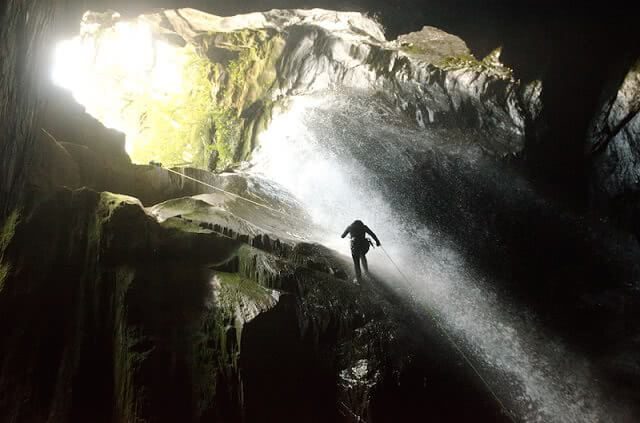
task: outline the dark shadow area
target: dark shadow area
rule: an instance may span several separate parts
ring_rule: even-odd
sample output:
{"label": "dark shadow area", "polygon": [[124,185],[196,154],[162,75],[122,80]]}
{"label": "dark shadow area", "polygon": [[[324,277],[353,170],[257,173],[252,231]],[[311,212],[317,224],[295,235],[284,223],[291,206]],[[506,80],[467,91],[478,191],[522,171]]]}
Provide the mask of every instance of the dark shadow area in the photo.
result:
{"label": "dark shadow area", "polygon": [[[426,418],[441,421],[510,421],[479,379],[428,319],[403,298],[372,279],[368,279],[368,286],[363,286],[361,301],[365,301],[364,311],[380,310],[387,316],[370,316],[376,321],[388,319],[393,322],[392,338],[383,346],[370,345],[366,348],[382,348],[385,352],[383,357],[381,381],[371,394],[368,406],[370,421],[383,422],[414,421]],[[245,391],[244,403],[245,417],[248,422],[308,422],[355,421],[346,403],[341,402],[336,389],[339,383],[335,376],[340,369],[338,359],[341,347],[335,337],[300,337],[299,321],[295,310],[294,297],[287,295],[276,309],[252,321],[243,331],[242,378]],[[364,331],[364,337],[380,338],[385,326],[370,328],[363,323],[355,332]],[[335,329],[325,328],[325,334],[336,334]]]}
{"label": "dark shadow area", "polygon": [[[464,255],[468,261],[502,285],[506,292],[539,311],[541,315],[547,317],[549,325],[559,325],[567,337],[581,338],[584,347],[591,350],[609,345],[612,338],[625,336],[606,326],[622,319],[630,324],[635,321],[630,308],[624,304],[625,299],[632,300],[632,283],[636,280],[639,271],[636,258],[640,256],[640,250],[634,238],[587,216],[576,214],[540,197],[508,166],[490,161],[478,167],[471,166],[458,158],[435,152],[424,155],[413,176],[420,184],[420,189],[412,191],[416,209],[421,217],[432,223],[453,240],[456,249]],[[610,303],[599,301],[588,297],[609,296]],[[608,313],[609,319],[602,318]]]}
{"label": "dark shadow area", "polygon": [[[511,421],[482,380],[460,354],[425,309],[417,304],[409,292],[400,292],[379,281],[379,275],[366,278],[362,289],[369,293],[372,301],[383,304],[396,323],[393,343],[387,358],[391,364],[397,357],[411,357],[402,368],[400,373],[382,375],[385,382],[375,391],[372,417],[377,421],[393,422],[418,420],[424,416],[425,411],[439,421],[472,421],[505,422]],[[385,279],[392,277],[386,274]]]}
{"label": "dark shadow area", "polygon": [[335,339],[322,339],[316,344],[313,339],[301,338],[294,297],[285,295],[276,309],[258,317],[248,325],[243,332],[243,351],[240,363],[244,392],[244,416],[247,422],[323,422],[338,421],[338,414],[336,409],[337,389],[335,353]]}
{"label": "dark shadow area", "polygon": [[474,268],[487,277],[504,295],[504,300],[512,299],[524,310],[533,310],[546,326],[595,363],[612,390],[630,403],[637,402],[637,369],[622,363],[614,364],[615,358],[637,353],[639,346],[637,340],[640,333],[640,296],[637,288],[639,247],[635,238],[587,215],[581,215],[543,199],[523,182],[510,166],[490,162],[475,168],[454,157],[434,152],[423,156],[413,175],[421,184],[412,193],[415,209],[423,220],[437,227]]}

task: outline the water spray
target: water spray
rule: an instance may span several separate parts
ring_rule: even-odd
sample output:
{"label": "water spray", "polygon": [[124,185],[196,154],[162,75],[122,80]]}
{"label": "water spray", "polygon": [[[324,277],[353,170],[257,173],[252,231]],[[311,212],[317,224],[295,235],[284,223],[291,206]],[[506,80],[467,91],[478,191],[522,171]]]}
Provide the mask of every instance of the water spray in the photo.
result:
{"label": "water spray", "polygon": [[[486,388],[506,416],[513,422],[515,422],[512,412],[505,406],[486,379],[482,375],[471,360],[439,321],[434,314],[427,310],[429,316],[439,330],[476,375]],[[198,179],[172,169],[167,168],[158,163],[154,163],[153,165],[212,189],[238,199],[268,210],[282,215],[287,218],[301,221],[302,220],[281,210],[278,210],[252,200],[240,195],[236,194],[230,192]],[[383,246],[379,245],[380,249],[382,250],[389,261],[395,268],[399,275],[410,285],[410,280],[402,271]]]}
{"label": "water spray", "polygon": [[[499,406],[503,413],[505,415],[514,423],[516,422],[513,413],[507,408],[486,379],[482,375],[464,351],[444,327],[436,316],[427,309],[425,309],[430,318],[441,333],[463,359],[483,384]],[[379,246],[389,261],[395,268],[400,276],[404,279],[407,284],[411,284],[408,278],[382,245]]]}

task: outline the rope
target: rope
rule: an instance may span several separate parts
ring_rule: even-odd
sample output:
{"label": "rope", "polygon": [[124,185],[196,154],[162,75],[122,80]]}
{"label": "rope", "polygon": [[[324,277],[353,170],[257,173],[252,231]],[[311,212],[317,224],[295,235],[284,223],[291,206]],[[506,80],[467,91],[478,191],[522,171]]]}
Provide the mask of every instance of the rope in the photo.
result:
{"label": "rope", "polygon": [[340,401],[340,404],[351,416],[353,418],[358,422],[363,421],[363,419],[354,412],[342,401]]}
{"label": "rope", "polygon": [[[444,328],[435,315],[427,311],[438,329],[440,330],[454,348],[483,383],[494,399],[503,411],[506,416],[514,423],[516,423],[512,414],[500,399],[485,378],[481,374],[474,364],[464,352],[458,344]],[[158,166],[170,172],[228,195],[234,198],[242,200],[257,206],[289,218],[298,219],[283,211],[275,209],[266,205],[227,191],[225,190],[177,171],[164,167]],[[387,252],[384,247],[380,246],[383,252],[399,273],[409,285],[410,283],[408,278]]]}
{"label": "rope", "polygon": [[[465,361],[472,370],[475,373],[485,386],[501,409],[511,422],[515,423],[515,420],[511,412],[504,404],[492,388],[486,379],[482,376],[480,372],[467,355],[443,326],[436,317],[435,315],[427,310],[427,312],[436,326],[442,333],[453,347]],[[400,268],[387,252],[382,245],[380,247],[390,262],[391,262],[398,272],[410,286],[410,281]]]}
{"label": "rope", "polygon": [[44,132],[42,133],[44,133],[54,141],[54,142],[59,143],[55,137],[45,129],[43,128],[40,129]]}
{"label": "rope", "polygon": [[[169,168],[167,168],[158,164],[156,166],[190,180],[235,198],[242,200],[280,215],[299,222],[301,222],[306,225],[307,221],[302,218],[289,214],[284,211],[276,209],[237,194],[232,193],[223,189],[210,184]],[[260,227],[254,223],[248,221],[239,216],[235,216],[238,218],[259,229],[264,233],[269,233],[265,229]],[[307,239],[303,236],[293,234],[292,235],[305,240]]]}
{"label": "rope", "polygon": [[[295,219],[295,217],[287,214],[281,210],[277,210],[265,205],[241,196],[224,190],[218,187],[212,185],[205,182],[176,171],[172,169],[161,166],[156,166],[163,169],[191,180],[218,191],[222,192],[235,198],[241,199],[248,202],[258,206],[269,210],[286,216]],[[41,128],[42,132],[52,139],[56,143],[58,142],[56,138],[44,128]],[[210,230],[214,233],[233,240],[234,238],[228,236],[218,231]],[[264,233],[268,232],[259,227]],[[246,220],[238,217],[246,222]],[[252,224],[252,225],[257,227],[257,225]]]}
{"label": "rope", "polygon": [[180,172],[168,168],[162,167],[164,169],[170,172],[181,176],[185,178],[201,184],[210,188],[228,195],[237,199],[243,200],[259,207],[261,207],[276,213],[281,214],[288,217],[293,217],[284,212],[280,210],[275,209],[266,205],[247,198],[230,192],[192,177]]}

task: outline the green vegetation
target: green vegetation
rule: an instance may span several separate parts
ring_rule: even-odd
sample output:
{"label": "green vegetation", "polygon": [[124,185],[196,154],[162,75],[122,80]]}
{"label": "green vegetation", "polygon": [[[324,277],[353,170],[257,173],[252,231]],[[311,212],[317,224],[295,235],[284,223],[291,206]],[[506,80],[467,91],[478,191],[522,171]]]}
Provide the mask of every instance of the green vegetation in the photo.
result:
{"label": "green vegetation", "polygon": [[7,218],[4,223],[2,227],[2,231],[0,233],[0,254],[4,252],[13,238],[20,219],[20,210],[14,210]]}
{"label": "green vegetation", "polygon": [[510,79],[512,76],[512,70],[500,63],[499,59],[501,52],[501,48],[497,48],[483,59],[479,61],[472,55],[457,56],[447,57],[440,63],[437,66],[447,71],[465,69],[472,70],[478,72],[486,72],[504,79]]}
{"label": "green vegetation", "polygon": [[276,78],[275,62],[279,57],[285,41],[279,37],[271,36],[264,30],[258,31],[244,30],[227,34],[224,42],[235,47],[239,54],[237,59],[229,63],[228,68],[229,80],[226,97],[231,101],[230,105],[238,110],[242,110],[256,101],[271,87]]}
{"label": "green vegetation", "polygon": [[425,53],[425,50],[421,47],[420,46],[413,43],[406,43],[408,44],[403,44],[400,46],[400,50],[406,53],[416,55],[420,55]]}
{"label": "green vegetation", "polygon": [[5,282],[11,270],[11,265],[3,262],[0,262],[0,292],[2,292],[3,291]]}
{"label": "green vegetation", "polygon": [[[264,107],[254,107],[262,104],[262,99],[276,80],[275,64],[285,43],[280,37],[272,36],[265,31],[244,30],[230,33],[211,33],[197,41],[198,48],[189,45],[178,51],[184,56],[183,89],[179,92],[160,98],[149,93],[129,98],[127,110],[140,116],[140,135],[134,142],[130,153],[134,162],[145,163],[154,160],[166,165],[187,164],[201,168],[211,168],[215,164],[208,162],[213,155],[218,157],[216,167],[220,169],[230,166],[247,157],[252,148],[246,146],[254,142],[256,121],[260,121]],[[204,55],[211,48],[233,53],[233,60],[214,62]]]}
{"label": "green vegetation", "polygon": [[[216,272],[216,278],[219,284],[215,290],[212,306],[203,317],[202,324],[195,336],[194,343],[194,361],[196,370],[194,374],[196,390],[197,408],[200,413],[211,407],[219,390],[227,390],[226,395],[233,395],[233,388],[230,383],[238,378],[238,362],[241,346],[242,330],[245,322],[252,319],[258,313],[275,305],[275,300],[272,296],[270,291],[251,280],[234,273]],[[218,384],[219,380],[225,380],[225,385]]]}
{"label": "green vegetation", "polygon": [[193,46],[187,46],[179,52],[184,55],[183,84],[182,90],[159,98],[152,92],[137,94],[127,99],[129,104],[125,112],[139,115],[139,134],[132,144],[131,157],[134,162],[145,163],[154,160],[168,165],[188,163],[202,168],[206,163],[206,147],[210,142],[213,110],[212,85],[210,78],[212,64],[200,57]]}
{"label": "green vegetation", "polygon": [[194,233],[210,233],[211,231],[201,228],[198,223],[189,221],[180,217],[171,217],[160,224],[164,228],[169,229],[173,229],[177,230],[181,232]]}
{"label": "green vegetation", "polygon": [[[243,277],[236,273],[230,273],[218,272],[217,275],[221,286],[218,301],[223,318],[229,320],[235,317],[241,317],[236,315],[238,304],[259,309],[265,309],[270,307],[274,304],[274,300],[269,290],[253,281]],[[250,316],[241,316],[245,318]],[[240,307],[244,309],[248,307]]]}
{"label": "green vegetation", "polygon": [[215,46],[237,53],[236,58],[227,64],[217,63],[213,64],[214,88],[216,95],[212,118],[215,135],[215,144],[211,147],[219,152],[220,168],[247,158],[251,151],[260,125],[265,110],[269,110],[270,101],[264,98],[276,80],[276,62],[280,56],[285,42],[280,36],[274,36],[263,30],[243,30],[224,34],[209,34],[208,40],[202,40],[209,49],[209,41],[216,39]]}
{"label": "green vegetation", "polygon": [[8,276],[11,271],[11,264],[6,262],[4,256],[7,248],[14,237],[18,225],[20,220],[20,210],[14,210],[7,218],[2,226],[2,230],[0,232],[0,292],[2,292],[5,283]]}

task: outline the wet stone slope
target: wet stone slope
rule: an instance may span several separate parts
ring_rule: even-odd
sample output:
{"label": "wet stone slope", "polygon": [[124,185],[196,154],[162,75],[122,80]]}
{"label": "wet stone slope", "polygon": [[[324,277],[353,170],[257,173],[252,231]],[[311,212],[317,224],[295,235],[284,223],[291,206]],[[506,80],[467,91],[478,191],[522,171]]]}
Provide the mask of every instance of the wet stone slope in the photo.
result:
{"label": "wet stone slope", "polygon": [[3,228],[2,262],[6,269],[0,288],[0,415],[13,422],[113,421],[117,422],[238,421],[393,421],[420,415],[463,418],[479,414],[499,418],[498,410],[452,352],[401,299],[390,294],[373,279],[361,287],[354,284],[348,262],[320,245],[275,240],[263,234],[243,234],[223,226],[176,216],[161,223],[134,198],[86,190],[59,190],[26,208]]}

